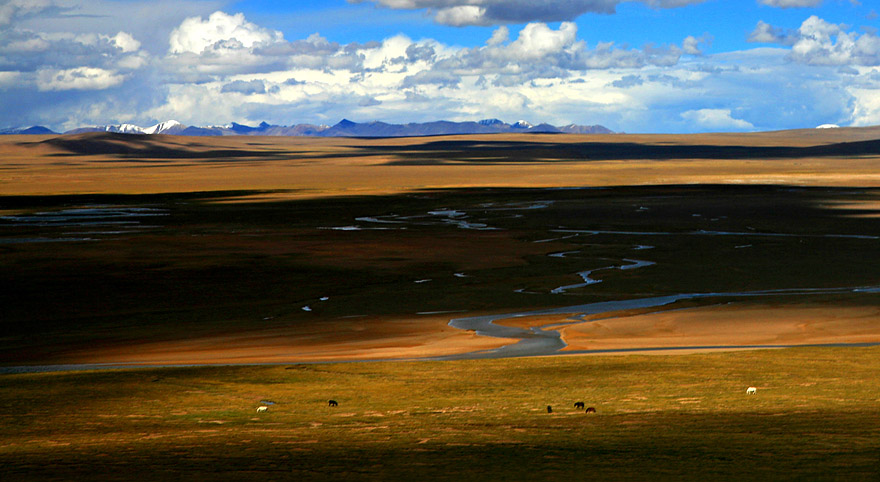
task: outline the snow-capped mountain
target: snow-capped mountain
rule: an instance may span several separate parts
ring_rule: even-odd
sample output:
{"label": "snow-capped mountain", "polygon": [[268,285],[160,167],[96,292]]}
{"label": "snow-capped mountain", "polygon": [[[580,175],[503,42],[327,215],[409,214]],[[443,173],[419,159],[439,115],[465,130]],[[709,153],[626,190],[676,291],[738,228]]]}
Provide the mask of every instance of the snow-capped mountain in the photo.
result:
{"label": "snow-capped mountain", "polygon": [[[234,122],[221,126],[217,125],[204,127],[186,126],[175,120],[170,120],[147,127],[142,127],[129,123],[79,128],[67,131],[63,134],[78,134],[94,132],[147,135],[162,134],[188,136],[303,136],[330,137],[410,137],[436,135],[512,133],[562,133],[585,134],[611,134],[611,130],[599,125],[589,126],[573,125],[558,127],[545,123],[534,125],[522,119],[514,124],[508,124],[498,119],[491,118],[478,121],[453,122],[449,121],[437,121],[420,123],[392,124],[379,121],[360,123],[344,119],[335,125],[294,124],[289,126],[273,125],[263,122],[255,127]],[[0,130],[0,134],[56,134],[45,128],[40,126],[25,129],[13,128]]]}
{"label": "snow-capped mountain", "polygon": [[177,133],[185,129],[187,127],[182,125],[182,124],[175,120],[169,120],[144,129],[142,133],[147,134],[168,134]]}
{"label": "snow-capped mountain", "polygon": [[144,134],[144,129],[138,126],[131,124],[122,124],[120,125],[112,125],[104,126],[104,130],[107,132],[111,132],[129,134]]}
{"label": "snow-capped mountain", "polygon": [[90,132],[107,132],[127,134],[180,134],[187,127],[174,120],[169,120],[146,128],[127,123],[115,125],[111,125],[88,127],[81,128],[66,132],[66,134],[70,134]]}

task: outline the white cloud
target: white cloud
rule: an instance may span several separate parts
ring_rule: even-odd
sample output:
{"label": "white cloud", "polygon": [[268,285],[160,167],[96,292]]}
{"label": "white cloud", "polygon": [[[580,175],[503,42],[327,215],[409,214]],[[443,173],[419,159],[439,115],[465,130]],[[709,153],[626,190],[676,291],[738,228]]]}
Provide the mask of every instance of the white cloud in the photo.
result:
{"label": "white cloud", "polygon": [[36,13],[55,5],[56,2],[49,0],[8,0],[0,4],[0,25],[8,25],[17,17]]}
{"label": "white cloud", "polygon": [[61,70],[45,69],[37,72],[37,86],[40,91],[89,90],[102,90],[117,86],[125,80],[125,76],[112,71],[99,68],[81,67],[71,69]]}
{"label": "white cloud", "polygon": [[763,21],[759,21],[754,30],[748,36],[747,41],[753,43],[775,43],[785,45],[791,45],[796,41],[793,37],[792,33],[771,25]]}
{"label": "white cloud", "polygon": [[6,52],[21,53],[28,53],[43,52],[49,49],[51,46],[50,42],[40,37],[33,37],[25,39],[13,41],[7,44],[7,45],[1,49]]}
{"label": "white cloud", "polygon": [[0,71],[0,88],[4,89],[16,86],[20,82],[21,73],[16,71]]}
{"label": "white cloud", "polygon": [[504,43],[509,40],[509,28],[505,26],[501,26],[493,31],[491,38],[487,41],[487,45],[492,46],[496,46]]}
{"label": "white cloud", "polygon": [[111,38],[112,42],[125,53],[137,52],[141,47],[141,43],[138,41],[129,33],[120,31],[115,36]]}
{"label": "white cloud", "polygon": [[283,36],[280,32],[262,28],[247,21],[242,13],[231,15],[218,11],[213,13],[206,19],[199,17],[191,17],[184,20],[171,34],[169,41],[169,53],[175,54],[188,53],[200,54],[208,49],[216,51],[249,48],[259,45],[265,45],[283,41]]}
{"label": "white cloud", "polygon": [[[362,46],[355,44],[344,46],[328,40],[316,33],[305,39],[287,43],[280,32],[264,29],[246,20],[242,14],[230,15],[216,11],[205,20],[199,17],[188,18],[171,34],[169,52],[163,61],[165,69],[179,82],[205,82],[225,76],[274,72],[286,69],[343,70],[354,72],[363,70],[365,62],[376,61],[370,68],[380,68],[389,58],[385,55],[372,53],[381,45]],[[397,41],[390,39],[385,41],[383,49],[395,49],[395,57],[405,58],[410,40]]]}
{"label": "white cloud", "polygon": [[261,94],[266,94],[266,88],[265,83],[261,80],[255,79],[250,81],[238,80],[225,84],[221,89],[221,93],[238,93],[246,95]]}
{"label": "white cloud", "polygon": [[561,53],[575,44],[577,33],[577,26],[571,22],[563,22],[555,32],[544,23],[531,23],[522,29],[517,40],[510,44],[507,51],[510,55],[519,60],[534,60]]}
{"label": "white cloud", "polygon": [[700,37],[688,36],[683,40],[682,47],[685,54],[692,55],[704,55],[701,46],[711,44],[712,38],[709,34],[705,34]]}
{"label": "white cloud", "polygon": [[[399,0],[400,8],[432,8],[435,15],[443,8],[475,6],[486,9],[480,19],[500,24],[483,45],[467,48],[399,35],[371,42],[342,45],[318,34],[287,42],[280,33],[238,15],[212,11],[182,17],[164,26],[166,34],[159,43],[120,20],[111,29],[87,31],[20,28],[21,21],[46,17],[17,14],[14,28],[0,29],[0,56],[3,60],[0,89],[16,95],[14,103],[4,99],[3,125],[11,122],[71,127],[93,123],[128,122],[145,125],[173,118],[194,126],[234,121],[253,124],[263,121],[285,125],[296,122],[333,123],[344,117],[362,121],[413,122],[443,119],[472,120],[489,117],[536,122],[598,124],[631,132],[677,132],[807,127],[833,122],[842,125],[880,124],[880,71],[869,63],[878,49],[876,34],[814,19],[792,31],[759,23],[752,40],[780,44],[785,48],[760,47],[741,52],[718,54],[709,53],[710,35],[689,35],[678,45],[649,45],[639,48],[581,41],[576,24],[565,22],[552,26],[534,21],[514,31],[495,17],[544,16],[583,7],[587,2],[485,2]],[[692,1],[642,1],[652,8],[669,8]],[[593,10],[618,2],[597,0]]]}
{"label": "white cloud", "polygon": [[462,26],[467,25],[488,25],[493,23],[486,18],[486,9],[482,7],[473,5],[464,5],[439,10],[435,16],[435,21],[441,24]]}
{"label": "white cloud", "polygon": [[744,120],[732,118],[731,109],[701,109],[697,110],[691,110],[681,113],[683,119],[696,125],[700,131],[707,130],[711,131],[731,129],[732,130],[742,130],[755,129],[752,124]]}
{"label": "white cloud", "polygon": [[867,32],[860,36],[854,33],[845,33],[845,27],[827,22],[815,16],[811,16],[801,26],[798,30],[799,39],[792,45],[791,58],[799,62],[816,65],[880,65],[880,38],[875,34]]}
{"label": "white cloud", "polygon": [[781,8],[793,8],[814,7],[820,5],[823,0],[759,0],[759,3],[769,6]]}
{"label": "white cloud", "polygon": [[760,21],[749,37],[750,42],[775,43],[791,46],[789,58],[798,63],[813,65],[840,66],[854,65],[869,66],[880,65],[880,37],[875,33],[870,31],[859,34],[847,31],[847,26],[830,23],[814,15],[803,22],[796,31],[786,31]]}

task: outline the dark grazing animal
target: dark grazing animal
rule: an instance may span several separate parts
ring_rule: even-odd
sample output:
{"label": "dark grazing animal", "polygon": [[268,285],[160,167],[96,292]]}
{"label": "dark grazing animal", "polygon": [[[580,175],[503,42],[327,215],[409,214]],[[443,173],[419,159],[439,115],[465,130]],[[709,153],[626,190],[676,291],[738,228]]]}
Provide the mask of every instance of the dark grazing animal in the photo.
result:
{"label": "dark grazing animal", "polygon": [[577,409],[584,409],[585,405],[584,402],[580,401],[574,404],[574,407]]}
{"label": "dark grazing animal", "polygon": [[552,408],[549,404],[547,407],[547,413],[552,413]]}
{"label": "dark grazing animal", "polygon": [[329,400],[328,403],[329,406],[332,407],[336,407],[338,406],[338,402],[334,400]]}
{"label": "dark grazing animal", "polygon": [[593,407],[588,407],[585,412],[586,413],[596,413],[596,409]]}

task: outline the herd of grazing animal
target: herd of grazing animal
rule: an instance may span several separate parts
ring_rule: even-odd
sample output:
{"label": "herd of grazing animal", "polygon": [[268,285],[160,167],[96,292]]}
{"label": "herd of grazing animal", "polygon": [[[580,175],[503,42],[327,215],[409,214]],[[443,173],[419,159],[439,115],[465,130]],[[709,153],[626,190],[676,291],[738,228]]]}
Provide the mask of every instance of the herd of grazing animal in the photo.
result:
{"label": "herd of grazing animal", "polygon": [[[574,408],[577,409],[585,410],[585,413],[596,413],[596,408],[592,406],[585,409],[585,405],[584,401],[579,401],[574,403]],[[755,386],[751,386],[747,388],[746,393],[748,395],[752,395],[756,394],[757,390]],[[267,412],[269,407],[265,405],[261,405],[256,409],[257,413]],[[329,407],[338,407],[338,401],[331,399],[327,401]],[[549,405],[546,407],[547,413],[553,413],[552,406]]]}

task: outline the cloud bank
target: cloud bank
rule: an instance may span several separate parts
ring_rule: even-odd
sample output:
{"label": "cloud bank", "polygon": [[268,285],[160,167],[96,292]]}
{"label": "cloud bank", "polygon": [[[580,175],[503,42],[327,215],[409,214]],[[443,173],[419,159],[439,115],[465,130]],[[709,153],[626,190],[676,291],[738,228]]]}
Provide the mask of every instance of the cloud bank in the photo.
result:
{"label": "cloud bank", "polygon": [[[405,10],[425,10],[431,13],[435,21],[440,24],[454,26],[462,26],[512,24],[520,23],[570,21],[586,13],[603,14],[613,14],[619,4],[626,0],[569,0],[565,1],[551,0],[349,0],[353,3],[362,3],[369,1],[386,8]],[[672,8],[701,3],[706,0],[641,0],[641,2],[653,8]]]}
{"label": "cloud bank", "polygon": [[[416,122],[436,120],[529,119],[535,122],[597,124],[629,132],[735,131],[803,127],[823,124],[858,125],[880,124],[880,39],[874,31],[832,23],[812,14],[794,29],[758,22],[747,38],[756,48],[738,52],[712,53],[713,35],[707,32],[682,32],[677,42],[634,46],[587,41],[575,22],[546,23],[550,18],[565,19],[587,12],[612,13],[619,1],[530,2],[383,0],[381,6],[396,9],[429,9],[433,15],[455,15],[449,22],[502,24],[488,30],[481,44],[462,48],[429,38],[414,39],[398,33],[375,41],[338,43],[317,33],[292,39],[237,12],[214,11],[184,16],[168,27],[160,46],[136,28],[101,33],[40,29],[22,19],[36,19],[67,7],[48,0],[41,2],[7,2],[0,10],[0,20],[8,26],[0,30],[0,106],[5,126],[47,125],[58,131],[85,125],[129,122],[148,126],[171,118],[190,125],[267,122],[285,125],[302,122],[334,124],[343,117],[361,121]],[[681,7],[698,1],[641,1],[655,9]],[[523,26],[503,25],[502,19],[529,20]]]}

